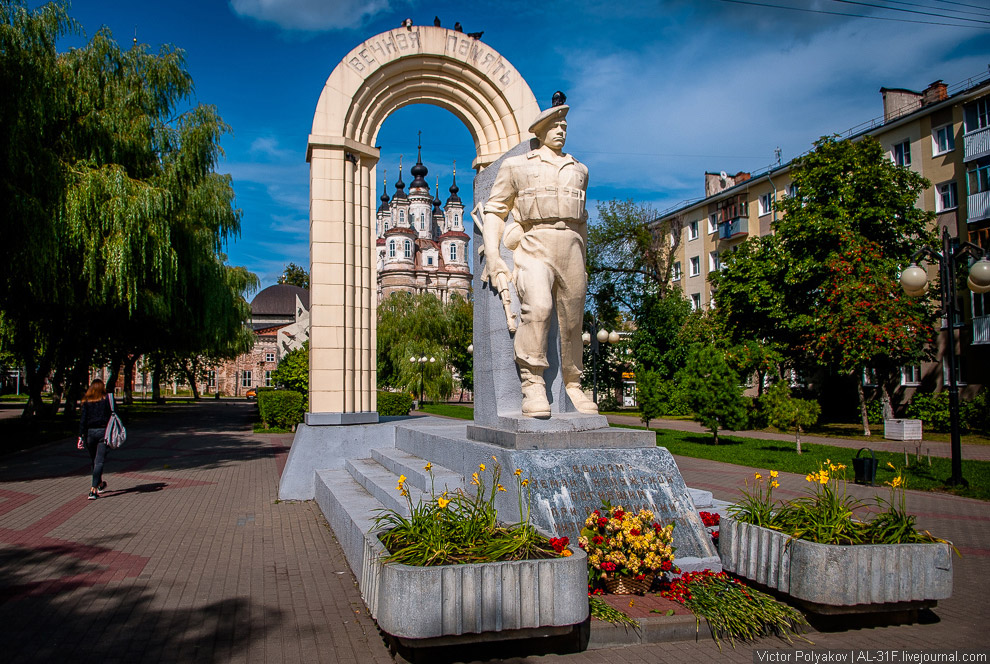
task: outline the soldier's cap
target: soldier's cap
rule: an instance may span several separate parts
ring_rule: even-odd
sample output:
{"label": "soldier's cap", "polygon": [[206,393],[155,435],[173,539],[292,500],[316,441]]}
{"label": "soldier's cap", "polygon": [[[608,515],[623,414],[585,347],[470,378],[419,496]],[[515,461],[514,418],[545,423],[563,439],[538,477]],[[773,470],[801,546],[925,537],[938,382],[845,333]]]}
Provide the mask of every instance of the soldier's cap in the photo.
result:
{"label": "soldier's cap", "polygon": [[541,112],[531,124],[528,130],[535,135],[553,121],[557,121],[565,118],[569,110],[569,106],[565,104],[552,107]]}

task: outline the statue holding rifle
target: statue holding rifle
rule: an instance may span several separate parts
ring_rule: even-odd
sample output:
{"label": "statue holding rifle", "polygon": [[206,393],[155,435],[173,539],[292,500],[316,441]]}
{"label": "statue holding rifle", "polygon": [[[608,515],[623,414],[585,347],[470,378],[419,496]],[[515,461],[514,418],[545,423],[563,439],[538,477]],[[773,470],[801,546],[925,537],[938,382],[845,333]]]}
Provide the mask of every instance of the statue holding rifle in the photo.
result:
{"label": "statue holding rifle", "polygon": [[[552,311],[556,305],[561,344],[561,369],[566,392],[580,413],[598,414],[597,405],[585,396],[580,385],[582,370],[582,323],[587,282],[585,267],[587,216],[585,205],[589,169],[563,150],[566,137],[568,108],[561,93],[556,93],[553,107],[541,112],[529,128],[541,145],[523,155],[508,158],[501,164],[484,209],[483,233],[485,264],[482,280],[487,279],[499,293],[505,309],[509,331],[514,333],[514,352],[521,379],[523,415],[541,418],[550,417],[550,410],[543,374],[548,367],[547,348]],[[514,283],[520,302],[518,325],[510,308],[509,282]],[[514,269],[511,273],[499,255],[501,242],[513,253]],[[511,210],[513,222],[505,224]]]}

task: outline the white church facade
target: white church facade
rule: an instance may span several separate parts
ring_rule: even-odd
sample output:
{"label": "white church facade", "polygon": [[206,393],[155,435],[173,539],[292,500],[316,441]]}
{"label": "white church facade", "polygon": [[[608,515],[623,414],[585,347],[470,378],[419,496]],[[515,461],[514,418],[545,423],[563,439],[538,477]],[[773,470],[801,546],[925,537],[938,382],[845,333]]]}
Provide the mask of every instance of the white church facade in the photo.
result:
{"label": "white church facade", "polygon": [[469,237],[464,229],[464,206],[459,197],[455,170],[447,201],[443,204],[439,197],[439,180],[433,194],[427,181],[428,169],[422,162],[420,145],[416,165],[409,170],[413,177],[407,193],[403,182],[401,160],[394,194],[389,198],[384,186],[376,217],[377,285],[379,302],[394,292],[430,293],[445,302],[455,293],[466,299],[470,296],[472,275],[470,270]]}

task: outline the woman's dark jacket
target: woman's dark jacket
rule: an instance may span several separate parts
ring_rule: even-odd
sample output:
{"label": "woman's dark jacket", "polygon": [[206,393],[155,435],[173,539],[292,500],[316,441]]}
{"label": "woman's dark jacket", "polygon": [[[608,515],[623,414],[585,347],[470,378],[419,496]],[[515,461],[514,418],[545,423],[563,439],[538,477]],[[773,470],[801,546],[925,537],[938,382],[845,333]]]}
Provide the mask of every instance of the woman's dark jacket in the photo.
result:
{"label": "woman's dark jacket", "polygon": [[89,428],[105,428],[111,416],[111,410],[108,397],[105,397],[99,401],[81,402],[81,415],[79,432],[79,436],[85,438]]}

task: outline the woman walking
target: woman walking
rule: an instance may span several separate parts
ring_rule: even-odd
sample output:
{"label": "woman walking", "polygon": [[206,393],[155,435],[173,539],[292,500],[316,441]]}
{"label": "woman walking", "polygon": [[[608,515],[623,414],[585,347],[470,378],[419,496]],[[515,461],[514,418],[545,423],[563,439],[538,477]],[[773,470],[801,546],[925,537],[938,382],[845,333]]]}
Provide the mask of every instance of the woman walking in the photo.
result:
{"label": "woman walking", "polygon": [[103,469],[107,448],[105,437],[106,428],[111,416],[112,409],[103,381],[99,379],[94,379],[82,400],[80,426],[77,447],[88,451],[92,462],[92,483],[88,499],[93,500],[97,499],[99,494],[106,489],[107,483],[102,479]]}

